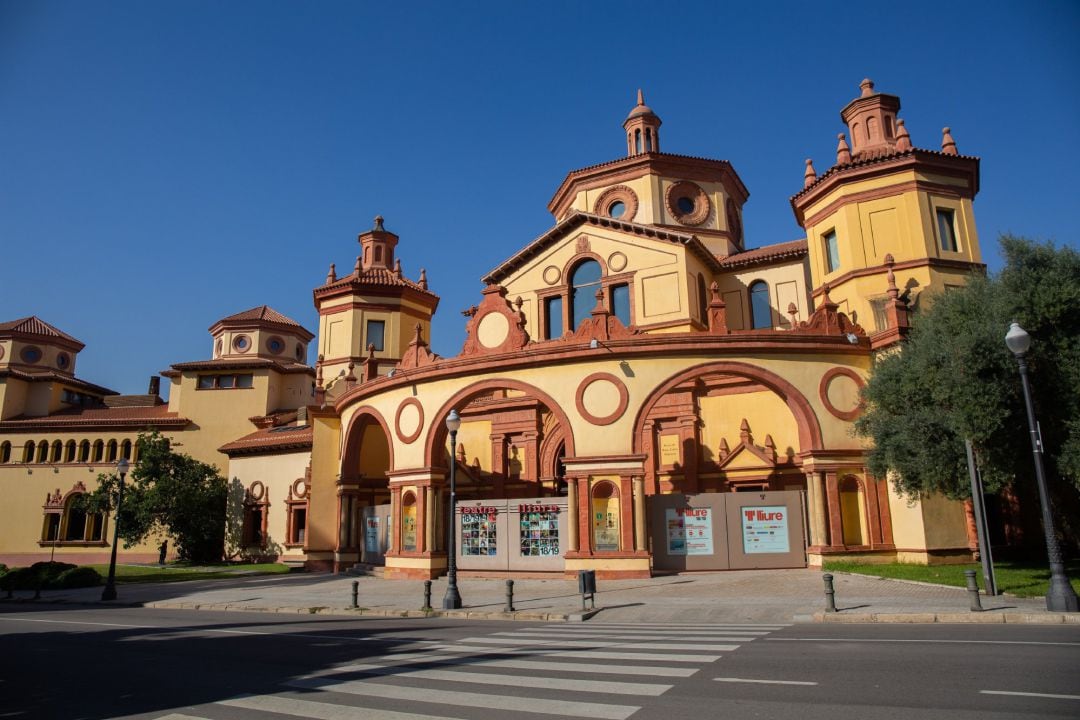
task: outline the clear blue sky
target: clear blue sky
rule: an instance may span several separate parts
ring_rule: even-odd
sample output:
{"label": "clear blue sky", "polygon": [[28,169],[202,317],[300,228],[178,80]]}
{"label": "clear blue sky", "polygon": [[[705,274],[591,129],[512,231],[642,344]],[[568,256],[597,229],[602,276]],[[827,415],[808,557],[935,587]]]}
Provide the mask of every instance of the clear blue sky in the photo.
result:
{"label": "clear blue sky", "polygon": [[801,238],[787,199],[801,188],[804,157],[812,157],[820,173],[834,162],[840,111],[866,75],[903,100],[901,113],[917,147],[939,148],[941,126],[950,125],[961,152],[982,157],[982,190],[974,205],[985,257],[992,270],[1000,265],[995,238],[1010,231],[1074,246],[1080,153],[1080,4],[1074,2],[882,3],[811,3],[627,2],[65,2],[0,0],[0,321],[35,314],[84,341],[77,374],[122,392],[145,392],[147,377],[175,363],[210,357],[209,325],[224,316],[265,303],[316,331],[311,289],[322,282],[331,261],[347,273],[359,249],[355,239],[379,213],[400,237],[399,255],[409,278],[426,266],[432,289],[442,296],[432,340],[437,353],[457,354],[465,332],[460,310],[479,301],[480,276],[552,225],[545,205],[567,171],[624,155],[621,125],[639,86],[662,119],[664,151],[731,160],[752,194],[744,214],[749,247]]}

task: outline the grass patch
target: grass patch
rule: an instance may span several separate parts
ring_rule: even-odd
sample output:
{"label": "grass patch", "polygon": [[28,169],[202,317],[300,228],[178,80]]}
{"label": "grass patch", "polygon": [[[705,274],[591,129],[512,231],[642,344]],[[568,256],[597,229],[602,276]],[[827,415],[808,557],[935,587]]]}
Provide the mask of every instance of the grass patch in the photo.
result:
{"label": "grass patch", "polygon": [[[983,587],[982,568],[978,563],[927,566],[902,563],[872,564],[843,561],[826,561],[823,568],[827,571],[846,572],[893,579],[909,580],[960,587],[966,587],[965,570],[976,570],[980,587]],[[1020,562],[994,562],[995,576],[999,591],[1022,597],[1044,597],[1048,590],[1050,574],[1049,567],[1044,563]],[[1080,561],[1066,562],[1066,572],[1074,589],[1080,594]]]}
{"label": "grass patch", "polygon": [[[194,565],[176,563],[163,566],[153,565],[116,565],[116,583],[152,583],[231,578],[243,576],[285,574],[290,571],[288,566],[277,563],[265,563]],[[89,565],[105,577],[108,573],[108,564]]]}

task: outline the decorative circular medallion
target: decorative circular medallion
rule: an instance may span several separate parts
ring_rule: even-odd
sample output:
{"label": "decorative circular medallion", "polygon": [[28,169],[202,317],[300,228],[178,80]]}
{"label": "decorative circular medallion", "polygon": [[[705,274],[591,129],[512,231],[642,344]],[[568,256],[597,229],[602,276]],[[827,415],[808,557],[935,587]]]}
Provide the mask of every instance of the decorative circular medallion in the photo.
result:
{"label": "decorative circular medallion", "polygon": [[620,272],[625,269],[628,263],[626,255],[621,252],[615,251],[607,259],[608,268],[613,272]]}
{"label": "decorative circular medallion", "polygon": [[249,486],[248,493],[251,499],[257,502],[262,500],[265,494],[265,486],[261,481],[256,480]]}
{"label": "decorative circular medallion", "polygon": [[272,354],[278,355],[285,351],[286,346],[285,342],[280,336],[271,336],[266,340],[265,345],[267,351]]}
{"label": "decorative circular medallion", "polygon": [[26,346],[21,349],[20,357],[23,362],[27,364],[35,364],[41,361],[43,354],[41,349],[36,346]]}
{"label": "decorative circular medallion", "polygon": [[544,268],[542,276],[544,281],[547,285],[554,285],[558,283],[562,276],[561,270],[553,265]]}
{"label": "decorative circular medallion", "polygon": [[252,345],[250,337],[244,334],[241,334],[234,337],[232,345],[235,351],[241,353],[245,353],[249,351]]}
{"label": "decorative circular medallion", "polygon": [[420,401],[413,397],[408,397],[400,404],[395,414],[395,431],[398,438],[403,444],[410,444],[418,438],[423,428],[424,420],[424,410]]}
{"label": "decorative circular medallion", "polygon": [[702,223],[708,218],[710,211],[710,203],[705,191],[695,183],[688,181],[680,181],[670,186],[666,194],[666,204],[668,212],[681,224],[688,225],[698,225]]}
{"label": "decorative circular medallion", "polygon": [[852,421],[860,414],[861,410],[859,392],[866,385],[861,377],[851,369],[841,367],[837,367],[829,370],[823,375],[819,385],[819,396],[823,405],[828,412],[839,419],[847,421]]}
{"label": "decorative circular medallion", "polygon": [[628,391],[624,383],[617,377],[609,373],[593,373],[584,378],[578,386],[575,399],[577,409],[580,415],[594,425],[610,425],[622,417],[628,405]]}
{"label": "decorative circular medallion", "polygon": [[481,319],[477,329],[477,339],[482,346],[489,349],[499,347],[506,339],[509,333],[509,322],[505,316],[497,312],[490,312]]}
{"label": "decorative circular medallion", "polygon": [[304,478],[297,478],[293,483],[291,487],[293,497],[297,499],[303,499],[307,497],[308,493],[308,487]]}
{"label": "decorative circular medallion", "polygon": [[594,204],[594,214],[629,222],[633,220],[638,209],[638,199],[633,190],[623,184],[608,189],[601,194]]}

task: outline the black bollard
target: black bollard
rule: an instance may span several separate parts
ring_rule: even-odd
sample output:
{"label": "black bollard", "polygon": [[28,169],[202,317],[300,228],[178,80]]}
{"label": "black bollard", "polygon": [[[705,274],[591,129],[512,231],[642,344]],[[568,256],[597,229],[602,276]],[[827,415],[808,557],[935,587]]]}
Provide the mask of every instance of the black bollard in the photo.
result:
{"label": "black bollard", "polygon": [[514,612],[515,610],[513,603],[514,581],[509,578],[506,582],[506,604],[504,612]]}
{"label": "black bollard", "polygon": [[350,607],[354,609],[358,608],[358,591],[359,581],[354,579],[351,584],[351,603]]}
{"label": "black bollard", "polygon": [[432,580],[424,580],[424,598],[421,610],[426,611],[432,611],[431,602],[431,596]]}
{"label": "black bollard", "polygon": [[837,612],[835,601],[835,592],[833,584],[833,575],[826,573],[823,577],[825,589],[826,608],[826,612],[831,613]]}
{"label": "black bollard", "polygon": [[965,570],[964,573],[966,578],[967,588],[970,595],[970,610],[973,612],[983,612],[978,584],[976,571],[972,570]]}

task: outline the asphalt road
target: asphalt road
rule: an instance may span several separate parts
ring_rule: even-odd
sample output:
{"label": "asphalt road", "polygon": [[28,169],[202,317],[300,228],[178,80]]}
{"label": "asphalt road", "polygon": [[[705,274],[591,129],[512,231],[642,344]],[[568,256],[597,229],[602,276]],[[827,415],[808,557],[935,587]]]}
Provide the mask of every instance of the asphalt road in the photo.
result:
{"label": "asphalt road", "polygon": [[468,720],[582,718],[665,720],[708,718],[860,718],[999,718],[1080,717],[1080,626],[922,625],[640,625],[482,622],[429,619],[364,619],[114,608],[82,608],[0,604],[0,718],[142,718],[160,720],[287,718],[394,720],[457,718]]}

